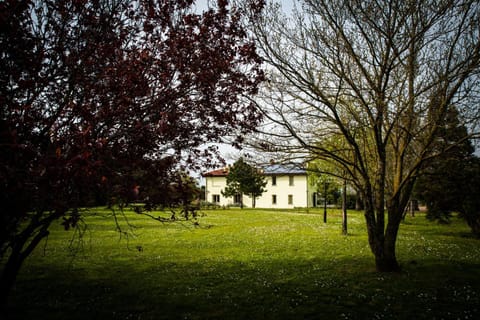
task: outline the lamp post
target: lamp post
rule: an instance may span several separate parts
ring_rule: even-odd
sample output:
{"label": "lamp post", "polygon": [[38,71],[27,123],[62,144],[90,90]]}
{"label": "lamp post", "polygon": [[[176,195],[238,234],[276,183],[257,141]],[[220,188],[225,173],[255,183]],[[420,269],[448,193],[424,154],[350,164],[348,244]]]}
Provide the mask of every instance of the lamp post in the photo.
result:
{"label": "lamp post", "polygon": [[324,183],[324,214],[323,219],[325,224],[327,221],[327,182],[325,178]]}
{"label": "lamp post", "polygon": [[342,233],[343,235],[347,235],[348,234],[347,223],[347,181],[344,177],[343,183],[342,194]]}

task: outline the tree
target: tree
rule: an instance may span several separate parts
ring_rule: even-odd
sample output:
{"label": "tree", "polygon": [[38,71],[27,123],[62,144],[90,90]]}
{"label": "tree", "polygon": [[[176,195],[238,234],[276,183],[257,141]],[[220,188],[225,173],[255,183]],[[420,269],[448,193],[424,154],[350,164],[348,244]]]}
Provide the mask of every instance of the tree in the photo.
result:
{"label": "tree", "polygon": [[[199,208],[201,191],[195,179],[183,171],[177,171],[172,173],[168,180],[165,184],[164,176],[156,174],[162,173],[154,170],[156,166],[156,161],[149,161],[149,167],[141,169],[136,168],[132,174],[133,178],[132,183],[140,189],[136,198],[138,201],[134,208],[137,213],[147,215],[156,220],[163,221],[174,221],[180,219],[188,220],[197,216],[196,210]],[[157,209],[163,210],[168,209],[173,213],[170,219],[152,216],[147,212]]]}
{"label": "tree", "polygon": [[[400,271],[395,248],[401,220],[419,171],[425,163],[457,144],[478,134],[474,121],[479,119],[478,87],[480,59],[480,22],[478,18],[480,7],[478,1],[448,1],[438,0],[406,1],[304,0],[287,19],[278,7],[271,6],[251,26],[269,73],[261,98],[255,100],[267,120],[257,146],[264,151],[273,150],[297,157],[301,156],[329,161],[344,170],[363,199],[369,244],[379,271]],[[444,150],[435,149],[435,143],[449,110],[455,104],[462,121],[471,132],[460,138]],[[331,141],[345,141],[341,150]]]}
{"label": "tree", "polygon": [[480,238],[480,199],[478,196],[480,193],[480,184],[477,182],[480,181],[480,158],[475,156],[470,158],[466,166],[465,175],[465,179],[463,187],[463,197],[460,203],[461,207],[459,210],[461,217],[465,219],[475,237]]}
{"label": "tree", "polygon": [[433,220],[437,220],[442,223],[448,223],[452,213],[457,212],[467,223],[475,237],[480,238],[480,200],[478,196],[480,189],[478,182],[480,178],[480,158],[474,155],[457,159],[450,157],[437,159],[429,166],[428,171],[420,178],[416,187],[419,198],[426,202],[428,211],[427,218]]}
{"label": "tree", "polygon": [[461,210],[462,206],[470,179],[467,174],[474,166],[471,160],[473,156],[474,149],[470,140],[466,140],[461,143],[455,143],[467,135],[467,128],[460,123],[456,109],[453,106],[449,111],[444,124],[435,143],[437,149],[442,150],[447,148],[453,143],[455,146],[442,153],[442,155],[433,159],[424,165],[422,169],[415,185],[414,193],[416,197],[425,202],[428,210],[427,214],[427,218],[431,220],[437,220],[443,223],[448,223],[452,212]]}
{"label": "tree", "polygon": [[[164,0],[148,1],[98,0],[66,1],[12,1],[0,2],[0,204],[0,259],[3,265],[0,280],[0,303],[5,303],[22,263],[49,232],[49,226],[55,221],[61,220],[66,229],[77,226],[82,217],[79,208],[87,204],[94,190],[100,190],[110,198],[127,203],[142,196],[142,186],[136,182],[135,170],[146,170],[161,181],[158,187],[166,189],[176,178],[179,167],[196,168],[202,160],[211,161],[216,152],[215,148],[201,148],[205,142],[221,142],[226,137],[232,137],[235,145],[240,142],[244,134],[256,128],[262,116],[243,96],[255,94],[263,76],[255,47],[241,24],[242,12],[262,10],[262,2],[253,2],[242,11],[221,0],[217,5],[199,15],[190,10],[194,0],[176,1]],[[164,203],[172,202],[167,191],[164,195]]]}
{"label": "tree", "polygon": [[[480,190],[478,184],[480,177],[480,160],[474,153],[474,149],[470,140],[466,140],[461,143],[454,144],[460,138],[466,136],[467,128],[460,123],[457,109],[452,107],[449,111],[436,142],[436,149],[449,149],[438,157],[428,162],[423,168],[415,186],[415,195],[426,203],[428,211],[427,218],[444,223],[448,223],[452,213],[457,212],[464,218],[476,237],[480,237],[480,202],[478,195]],[[454,147],[448,148],[453,142]]]}
{"label": "tree", "polygon": [[237,195],[240,195],[240,203],[242,209],[243,207],[243,194],[249,195],[252,199],[252,207],[255,208],[256,199],[264,192],[267,182],[264,178],[261,172],[244,161],[243,158],[239,158],[229,170],[226,180],[227,185],[225,189],[222,193],[224,196],[229,197]]}

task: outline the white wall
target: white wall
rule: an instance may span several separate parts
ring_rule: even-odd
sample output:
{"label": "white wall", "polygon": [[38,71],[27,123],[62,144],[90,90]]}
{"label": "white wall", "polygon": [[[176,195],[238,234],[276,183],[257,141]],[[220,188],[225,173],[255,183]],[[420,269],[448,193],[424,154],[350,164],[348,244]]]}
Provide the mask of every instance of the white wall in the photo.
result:
{"label": "white wall", "polygon": [[224,177],[206,177],[205,182],[206,180],[206,185],[205,183],[206,188],[205,193],[206,191],[206,201],[212,203],[214,203],[213,196],[215,195],[219,196],[220,200],[220,202],[215,204],[217,204],[223,206],[225,206],[233,203],[233,198],[226,198],[222,195],[221,191],[225,189],[226,185],[226,178]]}
{"label": "white wall", "polygon": [[[265,188],[267,190],[262,195],[256,199],[256,208],[278,208],[311,207],[312,203],[312,196],[308,191],[308,181],[306,175],[293,175],[293,185],[290,185],[290,179],[288,175],[278,175],[276,178],[276,185],[272,185],[272,176],[266,176],[267,184]],[[209,202],[213,202],[213,195],[218,195],[220,198],[218,205],[225,206],[235,203],[233,197],[227,198],[222,195],[221,192],[226,186],[226,177],[206,177],[206,200]],[[243,201],[244,205],[248,207],[252,207],[252,199],[244,194]],[[276,204],[272,202],[274,194],[276,197]],[[292,203],[289,203],[289,196],[291,196]]]}
{"label": "white wall", "polygon": [[[280,175],[276,177],[276,185],[272,185],[273,176],[266,176],[267,184],[265,188],[267,191],[263,193],[261,197],[257,199],[257,207],[262,208],[284,208],[307,207],[307,175],[293,175],[293,185],[290,185],[290,178],[286,175]],[[276,195],[276,204],[273,203],[273,196]],[[292,203],[289,203],[289,194],[291,197]]]}

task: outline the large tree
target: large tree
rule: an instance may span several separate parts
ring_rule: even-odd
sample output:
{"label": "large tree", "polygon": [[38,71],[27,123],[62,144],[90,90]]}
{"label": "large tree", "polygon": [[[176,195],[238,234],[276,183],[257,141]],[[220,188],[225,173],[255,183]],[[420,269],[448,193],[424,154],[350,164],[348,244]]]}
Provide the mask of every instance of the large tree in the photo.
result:
{"label": "large tree", "polygon": [[240,195],[240,204],[243,209],[243,194],[249,195],[252,199],[252,207],[255,208],[256,199],[263,194],[267,182],[260,171],[243,160],[243,158],[239,158],[229,169],[226,179],[226,188],[221,192],[224,196],[228,197]]}
{"label": "large tree", "polygon": [[476,156],[470,158],[465,167],[465,183],[462,187],[462,196],[460,202],[461,206],[458,211],[460,212],[461,217],[465,219],[470,228],[473,235],[480,239],[480,197],[478,196],[480,193],[480,184],[478,183],[480,180],[480,158]]}
{"label": "large tree", "polygon": [[457,212],[464,218],[475,236],[480,238],[480,201],[479,197],[480,187],[480,159],[474,153],[474,148],[470,140],[466,140],[461,143],[455,143],[459,138],[466,136],[467,128],[459,122],[457,109],[452,107],[449,111],[436,142],[436,148],[444,149],[453,144],[449,149],[422,167],[420,178],[416,181],[414,195],[427,204],[427,218],[447,223],[452,213]]}
{"label": "large tree", "polygon": [[66,228],[74,227],[81,218],[80,207],[85,205],[96,189],[127,202],[142,195],[142,189],[135,177],[137,170],[148,170],[168,193],[172,180],[178,179],[177,170],[180,165],[195,167],[201,158],[209,159],[216,150],[201,147],[206,142],[220,142],[226,136],[238,143],[244,134],[254,129],[262,116],[243,96],[254,94],[263,76],[254,46],[241,24],[241,12],[261,10],[261,2],[252,2],[242,11],[222,0],[199,15],[192,10],[193,0],[144,0],[18,1],[0,1],[0,259],[3,265],[0,280],[0,302],[4,304],[22,263],[48,233],[49,226],[60,218]]}
{"label": "large tree", "polygon": [[427,218],[432,220],[447,223],[453,211],[461,211],[468,187],[472,180],[469,176],[473,167],[474,148],[470,140],[466,140],[461,143],[455,142],[467,135],[467,128],[459,123],[458,112],[452,107],[449,111],[442,129],[441,127],[438,137],[435,143],[437,149],[444,149],[453,143],[455,145],[450,148],[441,155],[430,161],[422,168],[420,177],[417,180],[414,190],[414,196],[425,203],[427,207]]}
{"label": "large tree", "polygon": [[[472,121],[478,119],[479,112],[480,20],[480,3],[475,0],[453,1],[445,0],[396,1],[322,0],[301,0],[288,18],[284,16],[278,6],[273,5],[252,26],[269,72],[263,98],[256,101],[268,121],[264,126],[265,131],[257,145],[263,149],[321,159],[342,168],[360,192],[363,199],[369,244],[379,271],[395,271],[400,269],[395,249],[402,214],[408,202],[419,170],[427,162],[453,146],[440,150],[434,146],[450,107],[455,104],[462,121],[470,132],[452,143],[459,143],[473,135],[476,128]],[[332,145],[331,141],[342,141],[345,143]]]}

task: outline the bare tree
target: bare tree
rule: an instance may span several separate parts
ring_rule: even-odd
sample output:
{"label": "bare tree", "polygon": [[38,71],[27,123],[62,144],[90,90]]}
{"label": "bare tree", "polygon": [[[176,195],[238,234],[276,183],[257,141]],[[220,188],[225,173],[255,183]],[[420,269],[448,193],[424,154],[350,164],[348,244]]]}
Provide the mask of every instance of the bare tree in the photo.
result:
{"label": "bare tree", "polygon": [[469,135],[460,137],[460,141],[477,136],[475,124],[479,114],[480,20],[480,5],[478,1],[422,0],[418,1],[306,0],[298,3],[290,16],[286,17],[278,6],[272,4],[261,19],[252,26],[269,72],[269,81],[265,88],[263,98],[256,101],[268,120],[257,146],[265,150],[310,157],[330,162],[344,170],[363,198],[369,242],[379,271],[400,271],[395,251],[396,240],[403,211],[408,202],[416,178],[422,165],[445,150],[436,148],[440,128],[444,123],[448,109],[455,106],[469,130]]}

